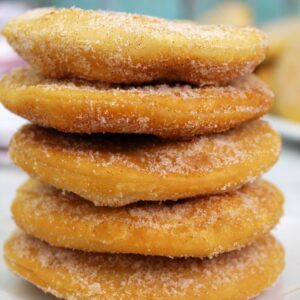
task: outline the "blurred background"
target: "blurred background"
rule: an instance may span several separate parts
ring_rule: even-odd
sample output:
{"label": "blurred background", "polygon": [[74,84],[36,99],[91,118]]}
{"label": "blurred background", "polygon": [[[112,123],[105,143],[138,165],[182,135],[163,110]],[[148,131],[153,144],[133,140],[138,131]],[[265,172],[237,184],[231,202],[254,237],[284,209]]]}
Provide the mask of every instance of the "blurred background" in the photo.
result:
{"label": "blurred background", "polygon": [[[98,9],[120,11],[152,15],[169,19],[176,19],[189,20],[200,23],[234,24],[239,26],[252,25],[260,27],[269,35],[270,49],[268,58],[256,71],[257,75],[267,83],[276,94],[276,98],[272,113],[269,119],[273,125],[283,136],[285,142],[291,141],[300,147],[300,0],[248,0],[240,1],[218,0],[109,0],[56,0],[0,1],[0,30],[7,20],[16,16],[29,9],[44,6],[70,7],[74,6],[86,9]],[[0,118],[1,122],[0,131],[0,149],[2,153],[0,157],[0,163],[7,163],[8,159],[5,153],[10,137],[17,127],[24,121],[20,118],[11,114],[0,107]],[[6,42],[4,38],[0,36],[0,76],[13,67],[25,64],[13,51]]]}

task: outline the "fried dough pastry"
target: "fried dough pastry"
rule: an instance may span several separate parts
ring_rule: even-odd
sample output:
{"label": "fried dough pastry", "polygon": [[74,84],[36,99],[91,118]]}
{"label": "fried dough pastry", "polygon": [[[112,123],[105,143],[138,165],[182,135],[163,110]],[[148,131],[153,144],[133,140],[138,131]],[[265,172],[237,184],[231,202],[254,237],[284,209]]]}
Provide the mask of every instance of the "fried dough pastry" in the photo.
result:
{"label": "fried dough pastry", "polygon": [[77,77],[89,80],[97,80],[103,82],[135,84],[157,81],[172,81],[187,82],[197,84],[223,84],[251,72],[266,57],[267,43],[266,36],[257,29],[249,27],[236,27],[228,25],[199,25],[188,23],[180,23],[147,16],[129,14],[116,12],[90,11],[75,8],[65,9],[46,8],[33,10],[11,21],[4,27],[3,34],[15,50],[34,67],[48,77],[58,78]]}
{"label": "fried dough pastry", "polygon": [[279,190],[269,183],[260,181],[247,185],[236,191],[220,195],[202,197],[175,202],[142,202],[118,208],[98,207],[87,201],[72,194],[61,191],[35,180],[29,179],[18,191],[12,206],[12,211],[15,222],[27,233],[47,242],[55,246],[97,252],[135,253],[145,255],[211,257],[217,254],[241,248],[263,236],[277,224],[283,211],[283,197]]}
{"label": "fried dough pastry", "polygon": [[116,299],[120,300],[135,299],[204,299],[211,300],[234,299],[243,300],[257,295],[274,283],[284,268],[284,251],[281,245],[271,236],[266,236],[253,244],[241,250],[220,255],[212,259],[184,258],[171,259],[166,257],[158,257],[117,254],[99,254],[56,248],[22,233],[16,233],[6,243],[4,252],[6,263],[12,271],[34,284],[43,290],[65,300]]}
{"label": "fried dough pastry", "polygon": [[54,186],[75,193],[97,205],[112,206],[120,206],[141,200],[173,200],[206,194],[223,192],[235,189],[243,184],[253,181],[272,166],[277,160],[280,150],[280,138],[266,122],[259,120],[246,123],[240,127],[224,133],[197,137],[189,141],[172,141],[162,140],[151,136],[103,134],[93,135],[64,134],[51,129],[42,128],[35,125],[26,125],[19,130],[12,139],[10,146],[10,154],[13,161],[30,175]]}
{"label": "fried dough pastry", "polygon": [[141,133],[152,134],[170,138],[179,137],[191,137],[200,134],[225,131],[243,122],[257,118],[264,114],[271,108],[273,95],[263,83],[252,75],[235,81],[230,86],[222,87],[194,87],[187,85],[161,85],[134,87],[97,83],[90,83],[80,80],[59,81],[52,79],[47,79],[30,69],[19,69],[6,76],[0,83],[0,101],[11,111],[41,126],[53,128],[65,132],[90,133],[104,132],[121,133]]}

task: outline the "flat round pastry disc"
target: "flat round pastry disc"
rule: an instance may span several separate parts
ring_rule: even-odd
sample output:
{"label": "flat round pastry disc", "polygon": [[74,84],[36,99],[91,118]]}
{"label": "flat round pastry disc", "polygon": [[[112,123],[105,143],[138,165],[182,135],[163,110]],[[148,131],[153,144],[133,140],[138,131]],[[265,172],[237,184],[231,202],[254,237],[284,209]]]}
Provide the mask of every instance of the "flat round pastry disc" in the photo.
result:
{"label": "flat round pastry disc", "polygon": [[168,141],[149,136],[105,134],[91,135],[66,134],[32,125],[27,125],[19,130],[12,139],[10,146],[10,154],[13,161],[30,175],[58,188],[72,192],[101,206],[120,206],[141,200],[157,201],[166,200],[176,200],[206,194],[213,194],[233,190],[246,183],[253,181],[269,169],[278,159],[281,143],[279,137],[266,122],[260,120],[246,123],[238,128],[219,134],[196,137],[188,141]]}
{"label": "flat round pastry disc", "polygon": [[12,206],[13,217],[18,226],[28,233],[55,246],[97,252],[133,253],[146,255],[207,257],[240,248],[260,238],[272,229],[278,222],[283,210],[283,197],[276,187],[264,181],[259,181],[245,186],[236,191],[220,195],[199,197],[176,202],[141,202],[118,208],[100,207],[72,194],[61,191],[32,179],[19,188]]}
{"label": "flat round pastry disc", "polygon": [[271,236],[266,236],[253,244],[243,249],[220,255],[212,259],[184,258],[171,259],[166,257],[156,257],[132,255],[104,254],[98,254],[52,247],[45,243],[22,233],[17,233],[11,237],[5,246],[5,260],[11,270],[40,288],[60,298],[71,300],[109,299],[113,300],[146,299],[198,299],[217,300],[234,299],[245,300],[257,295],[274,283],[282,271],[284,264],[284,252],[280,244]]}
{"label": "flat round pastry disc", "polygon": [[73,8],[67,9],[44,8],[30,11],[8,22],[2,32],[14,49],[35,68],[48,77],[57,78],[73,77],[104,82],[135,84],[157,81],[164,82],[170,81],[185,82],[196,84],[224,84],[242,76],[251,73],[257,65],[265,59],[268,46],[266,35],[254,28],[225,25],[201,25],[189,23],[180,23],[147,16],[105,11],[90,11]]}

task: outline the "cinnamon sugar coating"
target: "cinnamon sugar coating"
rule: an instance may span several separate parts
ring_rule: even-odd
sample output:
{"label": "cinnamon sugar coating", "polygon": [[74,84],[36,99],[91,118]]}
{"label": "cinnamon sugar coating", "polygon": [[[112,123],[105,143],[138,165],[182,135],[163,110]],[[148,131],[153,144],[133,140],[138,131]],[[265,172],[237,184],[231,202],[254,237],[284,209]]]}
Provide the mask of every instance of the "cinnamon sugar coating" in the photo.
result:
{"label": "cinnamon sugar coating", "polygon": [[32,125],[25,126],[16,133],[10,144],[10,155],[14,162],[32,176],[58,188],[73,192],[97,205],[112,206],[120,206],[141,200],[159,201],[164,200],[174,200],[206,194],[213,194],[233,190],[246,183],[253,181],[272,166],[276,161],[279,155],[281,143],[280,138],[266,122],[259,120],[246,123],[238,128],[223,133],[197,137],[187,141],[173,141],[163,140],[151,136],[135,135],[98,134],[92,135],[66,134]]}
{"label": "cinnamon sugar coating", "polygon": [[115,208],[95,206],[91,203],[71,193],[64,192],[32,179],[20,187],[12,206],[13,219],[27,233],[56,246],[96,252],[130,253],[178,257],[178,256],[211,257],[223,252],[239,249],[263,236],[277,224],[283,211],[283,196],[276,187],[265,181],[260,181],[244,186],[238,190],[220,195],[198,197],[175,202],[141,202],[122,207]]}
{"label": "cinnamon sugar coating", "polygon": [[109,299],[113,300],[142,299],[198,299],[217,300],[234,299],[239,300],[248,299],[260,293],[274,283],[282,271],[284,264],[284,252],[282,247],[272,236],[268,236],[243,249],[220,255],[212,259],[184,258],[171,259],[166,257],[147,257],[135,255],[99,254],[56,248],[22,233],[16,233],[7,242],[5,246],[5,260],[12,271],[44,290],[60,298],[68,300],[86,300]]}
{"label": "cinnamon sugar coating", "polygon": [[224,87],[201,87],[179,84],[173,85],[163,84],[136,86],[129,86],[85,81],[76,79],[64,80],[47,79],[31,69],[25,68],[12,71],[0,81],[0,100],[6,108],[40,126],[53,128],[65,132],[90,133],[106,132],[117,133],[139,133],[152,134],[169,138],[186,138],[201,134],[225,131],[242,123],[259,117],[269,111],[273,102],[273,95],[265,85],[253,75],[241,78]]}
{"label": "cinnamon sugar coating", "polygon": [[104,82],[136,84],[157,81],[166,82],[175,81],[199,84],[223,84],[241,76],[251,73],[257,65],[265,59],[267,48],[266,36],[257,29],[249,27],[236,27],[228,25],[200,25],[189,23],[180,23],[152,17],[115,12],[82,10],[77,8],[65,9],[45,8],[30,11],[12,20],[4,27],[3,34],[15,50],[34,67],[48,77],[58,78],[75,77]]}

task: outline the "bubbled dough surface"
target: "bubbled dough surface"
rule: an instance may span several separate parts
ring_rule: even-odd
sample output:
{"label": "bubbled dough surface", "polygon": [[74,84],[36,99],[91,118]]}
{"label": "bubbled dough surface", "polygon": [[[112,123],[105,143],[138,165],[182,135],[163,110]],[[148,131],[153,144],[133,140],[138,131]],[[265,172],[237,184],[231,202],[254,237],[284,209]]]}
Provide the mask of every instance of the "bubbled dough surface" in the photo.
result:
{"label": "bubbled dough surface", "polygon": [[118,208],[98,207],[73,194],[66,193],[32,179],[21,186],[13,203],[12,208],[13,217],[17,224],[26,232],[55,246],[98,252],[110,252],[146,254],[146,255],[211,257],[217,254],[240,248],[261,237],[277,224],[283,210],[283,195],[272,185],[264,181],[260,181],[247,185],[236,191],[221,195],[201,197],[175,202],[154,203],[142,202]]}
{"label": "bubbled dough surface", "polygon": [[133,255],[99,254],[68,250],[52,247],[40,241],[22,233],[17,233],[11,237],[5,246],[5,259],[10,269],[47,292],[51,293],[58,297],[69,300],[104,299],[177,299],[195,299],[204,298],[210,300],[234,299],[239,300],[248,299],[260,293],[265,289],[273,284],[283,269],[284,261],[284,253],[282,247],[272,236],[268,236],[241,250],[221,255],[215,258],[202,260],[194,258],[182,259],[172,259],[164,257],[148,257]]}
{"label": "bubbled dough surface", "polygon": [[65,132],[91,133],[100,132],[127,133],[144,133],[157,135],[165,137],[191,137],[200,134],[225,131],[243,122],[260,117],[270,109],[272,104],[273,94],[262,82],[252,75],[241,78],[224,87],[200,87],[180,84],[172,85],[164,84],[133,86],[99,83],[80,80],[63,80],[47,79],[33,70],[26,68],[14,70],[0,81],[0,101],[11,111],[41,126],[53,128]]}
{"label": "bubbled dough surface", "polygon": [[10,144],[10,155],[14,162],[32,176],[61,189],[71,191],[98,205],[113,206],[120,206],[140,200],[175,200],[203,194],[216,193],[235,189],[242,184],[253,181],[275,163],[279,155],[281,143],[279,137],[266,122],[260,120],[247,123],[226,133],[196,137],[189,141],[168,141],[149,136],[119,135],[70,135],[32,125],[28,125],[20,129],[15,135]]}
{"label": "bubbled dough surface", "polygon": [[214,84],[225,83],[251,72],[266,57],[267,45],[266,36],[257,29],[249,27],[236,27],[228,25],[199,25],[188,23],[178,23],[152,17],[113,12],[95,11],[86,11],[78,9],[63,9],[45,8],[31,11],[11,21],[4,27],[3,34],[16,51],[33,66],[45,75],[56,78],[69,77],[78,77],[90,80],[98,80],[103,82],[124,83],[139,83],[157,81],[180,81],[198,84]]}

